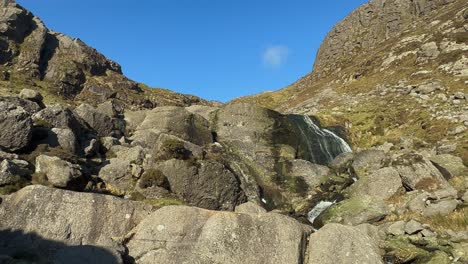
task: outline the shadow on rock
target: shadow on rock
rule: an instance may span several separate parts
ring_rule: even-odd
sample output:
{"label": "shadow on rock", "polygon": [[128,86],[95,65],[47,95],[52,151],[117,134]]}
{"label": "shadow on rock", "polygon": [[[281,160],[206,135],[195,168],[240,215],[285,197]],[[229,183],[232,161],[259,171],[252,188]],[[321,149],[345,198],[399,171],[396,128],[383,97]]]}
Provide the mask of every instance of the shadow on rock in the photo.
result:
{"label": "shadow on rock", "polygon": [[123,263],[121,257],[117,252],[101,247],[89,245],[79,245],[73,246],[67,245],[58,241],[47,240],[33,233],[23,233],[22,231],[6,230],[0,231],[0,264],[25,263],[57,263],[78,264],[87,263],[106,264]]}

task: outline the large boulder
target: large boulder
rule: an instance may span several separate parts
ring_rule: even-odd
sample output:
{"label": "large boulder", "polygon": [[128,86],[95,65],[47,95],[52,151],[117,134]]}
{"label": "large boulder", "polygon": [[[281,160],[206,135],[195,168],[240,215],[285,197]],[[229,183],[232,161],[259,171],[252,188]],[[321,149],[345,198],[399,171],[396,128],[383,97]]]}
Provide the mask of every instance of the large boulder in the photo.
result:
{"label": "large boulder", "polygon": [[215,161],[207,160],[200,161],[198,165],[189,160],[183,160],[173,159],[161,163],[156,168],[162,172],[167,177],[170,186],[170,190],[192,205],[208,209],[219,210],[234,210],[235,206],[245,201],[245,196],[240,186],[239,181],[236,176],[223,165]]}
{"label": "large boulder", "polygon": [[71,184],[78,182],[82,177],[81,168],[79,165],[72,164],[57,157],[48,156],[44,155],[41,155],[36,158],[36,173],[41,173],[46,176],[48,181],[56,187],[60,187],[64,188],[67,187],[71,187]]}
{"label": "large boulder", "polygon": [[464,173],[468,173],[468,168],[463,164],[463,160],[461,158],[448,154],[439,154],[441,155],[436,155],[429,158],[432,163],[439,169],[446,179],[447,178],[451,178],[464,175]]}
{"label": "large boulder", "polygon": [[384,151],[373,149],[365,150],[355,154],[351,167],[356,176],[361,177],[368,173],[379,169],[383,167],[386,161],[387,156]]}
{"label": "large boulder", "polygon": [[211,211],[197,208],[181,206],[169,206],[158,210],[139,224],[130,237],[130,241],[127,244],[129,255],[133,257],[136,263],[142,264],[149,263],[177,264],[182,263],[204,263],[208,264],[223,263],[227,264],[248,263],[302,263],[306,237],[310,233],[310,228],[300,224],[293,219],[282,215],[269,213],[255,214],[249,214]]}
{"label": "large boulder", "polygon": [[10,151],[16,151],[27,147],[31,140],[32,136],[33,123],[30,114],[22,107],[17,104],[12,103],[7,101],[0,101],[0,127],[2,128],[2,132],[0,134],[0,148]]}
{"label": "large boulder", "polygon": [[407,189],[412,190],[432,190],[440,188],[449,186],[448,182],[436,167],[427,159],[419,154],[409,153],[410,154],[405,154],[398,157],[392,162],[393,167],[397,170],[400,175],[402,179],[403,184]]}
{"label": "large boulder", "polygon": [[80,117],[69,108],[61,105],[52,105],[36,113],[32,116],[34,121],[36,125],[51,128],[57,128],[68,129],[72,130],[74,134],[78,137],[80,137],[89,132],[89,128]]}
{"label": "large boulder", "polygon": [[145,118],[136,130],[148,130],[148,129],[176,136],[180,138],[198,145],[204,145],[213,142],[213,140],[208,121],[198,114],[194,114],[181,107],[171,107],[157,107],[147,113]]}
{"label": "large boulder", "polygon": [[327,224],[318,231],[309,237],[308,254],[307,253],[308,261],[304,263],[313,264],[319,263],[324,264],[334,264],[338,263],[359,264],[382,264],[384,263],[379,253],[379,247],[368,235],[356,227],[347,226],[338,224]]}
{"label": "large boulder", "polygon": [[372,223],[380,220],[390,213],[390,210],[384,201],[368,196],[362,196],[358,197],[353,197],[340,202],[332,206],[325,211],[318,217],[317,222],[320,226],[329,223],[339,223],[347,225],[357,225],[365,223]]}
{"label": "large boulder", "polygon": [[386,168],[379,169],[358,179],[349,189],[350,194],[353,196],[360,196],[367,195],[375,198],[376,199],[385,200],[399,193],[404,191],[402,181],[399,174],[397,170],[391,167],[384,167]]}
{"label": "large boulder", "polygon": [[[84,120],[90,127],[96,131],[99,136],[104,137],[113,135],[116,129],[115,130],[114,120],[109,116],[99,111],[95,108],[90,105],[86,104],[82,104],[73,110],[74,112]],[[121,135],[121,131],[116,134]]]}
{"label": "large boulder", "polygon": [[4,196],[0,208],[0,251],[0,255],[23,256],[46,261],[42,263],[118,263],[122,262],[116,250],[124,252],[118,244],[118,238],[123,237],[153,211],[152,206],[108,196],[95,194],[74,192],[40,186],[29,186],[10,196]]}
{"label": "large boulder", "polygon": [[103,180],[106,184],[107,189],[116,195],[122,195],[133,191],[135,184],[132,173],[132,164],[128,160],[116,158],[111,158],[108,162],[99,172],[99,178]]}

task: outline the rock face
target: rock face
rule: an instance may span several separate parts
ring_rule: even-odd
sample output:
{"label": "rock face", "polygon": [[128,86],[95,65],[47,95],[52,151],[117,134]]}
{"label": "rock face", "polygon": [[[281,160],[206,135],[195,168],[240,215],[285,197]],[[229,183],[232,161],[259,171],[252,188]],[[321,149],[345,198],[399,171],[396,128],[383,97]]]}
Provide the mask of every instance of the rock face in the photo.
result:
{"label": "rock face", "polygon": [[238,214],[227,212],[217,212],[181,206],[169,206],[159,210],[139,224],[127,245],[130,255],[134,258],[136,263],[165,263],[169,264],[190,263],[301,263],[305,246],[305,239],[310,230],[288,217],[275,214]]}
{"label": "rock face", "polygon": [[32,129],[33,123],[29,113],[24,110],[24,108],[16,104],[11,103],[3,101],[0,101],[0,126],[2,129],[0,136],[0,147],[6,150],[13,151],[19,150],[28,146],[32,136]]}
{"label": "rock face", "polygon": [[[0,14],[0,32],[1,36],[0,43],[0,72],[7,72],[20,77],[15,84],[28,85],[38,81],[46,83],[47,87],[38,87],[60,100],[66,99],[71,100],[75,98],[94,104],[113,99],[117,100],[124,105],[135,107],[151,108],[159,104],[164,105],[173,105],[188,106],[192,104],[209,104],[208,102],[194,96],[178,94],[162,89],[153,90],[143,87],[137,83],[126,78],[122,73],[121,66],[110,60],[93,48],[88,46],[79,39],[70,37],[47,29],[43,22],[18,4],[13,1],[6,1],[11,3],[3,3],[2,10]],[[8,73],[5,79],[9,79]]]}
{"label": "rock face", "polygon": [[366,234],[362,232],[357,228],[338,224],[327,224],[317,232],[311,235],[309,239],[308,252],[308,261],[305,263],[313,264],[317,263],[330,264],[340,263],[367,264],[382,264],[384,263],[379,253],[379,249],[375,242]]}
{"label": "rock face", "polygon": [[[0,218],[3,219],[0,224],[0,253],[13,256],[25,251],[39,259],[45,258],[49,261],[64,255],[82,253],[81,258],[94,260],[88,263],[99,263],[100,258],[107,260],[111,259],[116,262],[103,262],[107,263],[119,263],[118,255],[115,251],[117,242],[112,240],[124,236],[152,211],[152,207],[136,202],[128,201],[108,196],[72,192],[40,186],[31,186],[25,188],[13,195],[4,198],[0,206]],[[86,248],[71,248],[66,246],[85,246],[90,245]],[[58,241],[54,243],[45,240]]]}
{"label": "rock face", "polygon": [[69,187],[70,183],[79,180],[82,175],[80,170],[81,168],[77,165],[72,164],[57,157],[53,157],[41,155],[36,158],[36,173],[41,173],[45,174],[47,178],[50,183],[57,187]]}
{"label": "rock face", "polygon": [[168,179],[171,190],[179,196],[193,205],[203,208],[221,210],[234,210],[235,206],[244,202],[245,197],[240,187],[240,184],[235,175],[225,168],[222,164],[212,161],[202,161],[199,165],[192,164],[188,161],[173,159],[163,163],[157,167]]}
{"label": "rock face", "polygon": [[350,15],[340,22],[330,31],[319,49],[315,63],[313,77],[320,78],[340,68],[341,65],[358,54],[363,50],[368,50],[374,48],[380,43],[390,38],[394,38],[402,34],[404,30],[420,17],[427,14],[431,11],[454,1],[452,0],[428,1],[426,0],[410,2],[402,0],[397,1],[381,0],[373,0],[353,11]]}

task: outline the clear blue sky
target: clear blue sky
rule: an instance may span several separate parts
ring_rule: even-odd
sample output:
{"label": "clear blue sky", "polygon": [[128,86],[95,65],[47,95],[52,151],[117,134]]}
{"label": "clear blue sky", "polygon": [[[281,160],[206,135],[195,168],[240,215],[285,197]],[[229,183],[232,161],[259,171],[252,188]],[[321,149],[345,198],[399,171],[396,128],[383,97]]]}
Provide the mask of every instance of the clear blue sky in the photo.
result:
{"label": "clear blue sky", "polygon": [[50,29],[79,38],[111,59],[121,64],[124,72],[131,79],[148,84],[149,86],[166,88],[179,92],[193,94],[211,100],[227,101],[236,97],[253,94],[269,90],[276,90],[290,84],[311,71],[317,49],[328,31],[355,8],[368,1],[361,0],[195,0],[16,0],[22,5],[41,18]]}

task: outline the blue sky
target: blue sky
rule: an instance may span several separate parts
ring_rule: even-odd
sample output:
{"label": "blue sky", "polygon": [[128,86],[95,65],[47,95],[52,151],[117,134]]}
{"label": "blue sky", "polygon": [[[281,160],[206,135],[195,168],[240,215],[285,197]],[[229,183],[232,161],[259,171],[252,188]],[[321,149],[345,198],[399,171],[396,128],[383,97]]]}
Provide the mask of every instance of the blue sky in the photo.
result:
{"label": "blue sky", "polygon": [[50,29],[79,38],[122,66],[124,73],[133,80],[145,83],[153,87],[164,87],[178,92],[193,94],[211,100],[227,101],[237,97],[285,87],[311,71],[316,53],[324,37],[334,24],[342,19],[354,9],[367,1],[361,0],[328,0],[324,1],[306,0],[142,0],[135,1],[110,0],[16,0],[22,5],[41,18]]}

